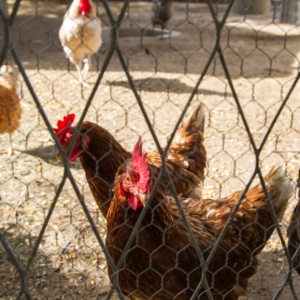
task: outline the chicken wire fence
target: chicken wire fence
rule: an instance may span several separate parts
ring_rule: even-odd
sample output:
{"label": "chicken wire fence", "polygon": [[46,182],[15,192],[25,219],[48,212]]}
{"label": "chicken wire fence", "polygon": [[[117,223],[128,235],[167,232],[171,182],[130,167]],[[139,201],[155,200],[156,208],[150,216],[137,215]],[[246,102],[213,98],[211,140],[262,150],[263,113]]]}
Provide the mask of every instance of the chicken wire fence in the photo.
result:
{"label": "chicken wire fence", "polygon": [[[279,223],[272,207],[263,176],[274,165],[284,165],[287,171],[286,175],[295,180],[300,166],[299,156],[299,107],[297,99],[299,73],[298,26],[279,23],[280,3],[272,2],[271,13],[264,15],[239,15],[230,12],[235,1],[223,4],[213,0],[202,4],[190,2],[173,4],[173,15],[165,31],[158,30],[158,38],[145,34],[152,31],[151,16],[151,3],[126,1],[122,2],[95,1],[97,16],[103,23],[102,39],[103,43],[99,51],[93,55],[93,70],[86,81],[90,84],[79,84],[76,71],[65,55],[58,39],[58,32],[63,20],[63,15],[72,2],[18,1],[8,3],[9,16],[1,8],[2,32],[2,45],[0,64],[15,64],[20,73],[18,80],[22,110],[21,126],[12,134],[16,152],[10,157],[0,156],[1,182],[1,220],[0,299],[111,299],[115,297],[136,299],[134,293],[119,285],[118,278],[130,249],[150,205],[143,208],[119,260],[114,262],[105,245],[107,235],[106,222],[94,200],[85,176],[84,168],[78,160],[74,163],[67,161],[79,131],[74,131],[69,150],[65,153],[52,127],[68,113],[76,113],[79,129],[85,119],[105,127],[130,152],[140,135],[148,151],[158,148],[159,157],[169,157],[168,148],[186,116],[201,102],[206,116],[205,143],[207,154],[207,171],[201,194],[204,199],[225,197],[238,190],[244,190],[216,238],[208,256],[198,247],[188,218],[182,212],[181,219],[187,228],[190,244],[194,246],[204,274],[190,293],[160,297],[158,290],[152,296],[139,294],[137,298],[170,299],[238,299],[229,292],[215,291],[205,278],[215,255],[247,192],[255,181],[260,182],[272,216],[274,233],[259,256],[259,266],[243,297],[250,299],[297,299],[300,288],[287,247],[286,228],[298,199],[291,199],[284,216]],[[175,190],[175,182],[169,181],[169,185],[180,211],[184,211]],[[61,163],[55,160],[55,149],[53,140],[63,159]],[[159,179],[168,178],[169,169],[162,167]],[[107,261],[112,271],[111,282],[107,276]],[[1,138],[1,148],[7,146],[4,134]],[[148,201],[153,201],[156,185]],[[166,149],[160,146],[166,142]]]}

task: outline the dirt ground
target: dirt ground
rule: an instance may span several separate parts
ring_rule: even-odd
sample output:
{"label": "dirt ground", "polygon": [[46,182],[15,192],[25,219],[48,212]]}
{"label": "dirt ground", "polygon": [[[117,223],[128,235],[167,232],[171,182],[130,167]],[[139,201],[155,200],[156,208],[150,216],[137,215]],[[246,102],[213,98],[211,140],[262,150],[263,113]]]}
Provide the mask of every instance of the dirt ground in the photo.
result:
{"label": "dirt ground", "polygon": [[[192,3],[174,3],[174,15],[168,24],[168,28],[181,34],[162,40],[155,37],[128,37],[125,32],[151,28],[151,2],[132,2],[120,26],[119,43],[130,72],[161,144],[165,144],[206,63],[215,44],[216,32],[213,21],[206,4]],[[257,146],[259,146],[281,103],[295,79],[299,65],[299,27],[280,23],[279,18],[280,11],[278,6],[276,11],[266,15],[244,17],[231,13],[222,32],[221,44],[233,84]],[[20,128],[13,136],[16,153],[10,158],[0,155],[0,229],[21,265],[25,267],[63,175],[63,165],[55,159],[54,143],[22,79],[18,77],[23,113]],[[99,52],[93,56],[93,71],[88,79],[90,87],[80,87],[74,65],[69,65],[58,39],[58,32],[67,6],[61,2],[22,1],[14,24],[12,37],[18,54],[47,116],[54,128],[57,121],[69,112],[76,114],[78,120],[92,89],[106,56],[110,41],[109,35],[110,29],[109,21],[101,4],[97,7],[103,24],[103,44]],[[33,299],[104,299],[110,286],[105,258],[97,241],[88,227],[88,222],[70,183],[66,182],[31,268],[28,285]],[[215,57],[188,111],[192,111],[200,101],[204,104],[206,112],[205,144],[208,154],[208,165],[203,193],[204,197],[218,198],[245,187],[254,170],[255,158],[219,59]],[[122,145],[131,151],[139,135],[143,138],[146,150],[155,148],[154,143],[136,101],[118,57],[114,53],[85,119],[98,123],[111,132]],[[298,82],[270,135],[260,156],[260,161],[264,175],[274,165],[284,165],[290,177],[295,181],[300,164],[299,156],[300,142],[300,114],[298,98],[300,87]],[[267,245],[259,256],[260,266],[248,289],[248,299],[271,299],[278,290],[287,274],[288,266],[278,234],[274,233]],[[0,300],[15,299],[20,287],[19,276],[10,263],[4,251],[0,247]],[[106,226],[92,197],[80,163],[76,162],[72,166],[72,171],[102,238],[106,237]],[[297,201],[294,196],[279,227],[285,237],[292,210]],[[115,19],[122,6],[122,2],[108,2]],[[278,299],[293,299],[290,288],[286,287]],[[300,292],[299,276],[294,271],[292,276],[296,291]],[[8,136],[1,136],[1,150],[8,146]],[[221,18],[226,8],[225,4],[218,6],[218,17]],[[9,2],[10,10],[14,2]]]}

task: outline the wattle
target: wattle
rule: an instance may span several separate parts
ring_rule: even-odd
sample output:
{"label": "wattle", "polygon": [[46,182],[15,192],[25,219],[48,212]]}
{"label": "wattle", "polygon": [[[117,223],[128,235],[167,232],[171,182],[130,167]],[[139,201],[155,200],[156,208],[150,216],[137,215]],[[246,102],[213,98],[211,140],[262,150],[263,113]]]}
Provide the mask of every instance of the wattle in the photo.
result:
{"label": "wattle", "polygon": [[139,200],[137,196],[130,194],[128,194],[127,199],[128,203],[131,207],[133,209],[136,211],[138,207],[144,206],[143,205]]}
{"label": "wattle", "polygon": [[73,150],[69,158],[69,160],[73,162],[81,155],[83,151],[79,149],[75,149],[77,150]]}

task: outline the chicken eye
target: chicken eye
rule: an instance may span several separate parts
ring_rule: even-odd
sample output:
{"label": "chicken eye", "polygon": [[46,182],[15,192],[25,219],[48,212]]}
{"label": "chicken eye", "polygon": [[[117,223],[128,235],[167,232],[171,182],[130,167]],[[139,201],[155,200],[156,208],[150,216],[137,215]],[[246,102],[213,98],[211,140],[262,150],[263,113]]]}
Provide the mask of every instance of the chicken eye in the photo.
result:
{"label": "chicken eye", "polygon": [[125,180],[127,183],[130,183],[130,178],[128,177],[126,177]]}

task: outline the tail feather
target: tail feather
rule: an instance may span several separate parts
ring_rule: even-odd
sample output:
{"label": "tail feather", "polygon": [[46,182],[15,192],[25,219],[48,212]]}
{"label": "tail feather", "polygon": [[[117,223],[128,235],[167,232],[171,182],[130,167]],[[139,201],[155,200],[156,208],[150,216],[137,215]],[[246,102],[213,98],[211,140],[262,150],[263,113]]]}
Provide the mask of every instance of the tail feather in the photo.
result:
{"label": "tail feather", "polygon": [[[195,110],[191,114],[178,130],[174,138],[170,147],[169,151],[168,160],[181,161],[181,167],[187,170],[192,173],[198,177],[198,181],[197,192],[200,196],[201,187],[200,186],[204,179],[205,178],[204,173],[206,165],[206,152],[204,144],[204,135],[205,116],[203,107],[200,103]],[[185,197],[192,197],[194,194],[186,194]]]}
{"label": "tail feather", "polygon": [[[261,183],[248,190],[248,191],[244,200],[242,201],[238,211],[235,216],[236,220],[234,224],[242,230],[242,243],[252,250],[254,255],[258,254],[263,248],[266,242],[271,236],[275,228],[274,223],[266,196],[263,190]],[[294,188],[292,181],[285,175],[285,171],[280,167],[278,168],[272,168],[270,172],[265,176],[264,181],[278,220],[280,220],[286,209],[288,201],[293,196]],[[239,191],[225,198],[230,207],[234,207],[242,195],[243,191]],[[232,211],[228,210],[228,214]]]}
{"label": "tail feather", "polygon": [[[264,178],[265,184],[278,219],[280,219],[284,213],[287,206],[288,201],[292,196],[294,192],[294,186],[291,179],[286,176],[285,172],[282,167],[274,168],[274,166]],[[263,190],[261,183],[248,190],[246,195],[246,199],[254,204],[255,207],[259,207],[261,211],[269,211],[269,208],[266,202],[266,197]],[[238,191],[230,198],[238,199],[242,193],[242,191]],[[265,204],[262,206],[260,205]]]}
{"label": "tail feather", "polygon": [[203,108],[202,104],[199,104],[196,109],[192,112],[186,121],[184,122],[183,127],[187,130],[192,133],[204,133],[205,117],[204,109]]}
{"label": "tail feather", "polygon": [[278,218],[282,216],[285,211],[287,204],[289,200],[293,195],[294,191],[294,186],[291,179],[286,176],[285,172],[282,167],[276,168],[278,169],[272,168],[271,171],[264,177],[266,185],[268,190]]}
{"label": "tail feather", "polygon": [[184,144],[187,143],[187,139],[191,137],[190,136],[194,134],[201,135],[201,136],[204,134],[205,116],[204,110],[202,104],[199,104],[193,112],[191,113],[187,119],[178,130],[176,134],[172,143],[172,145],[180,144]]}

